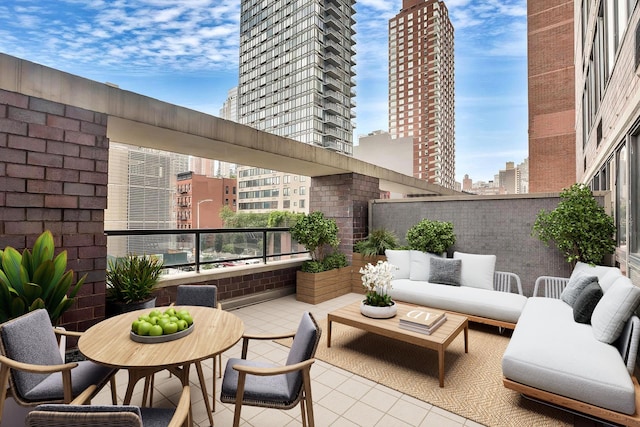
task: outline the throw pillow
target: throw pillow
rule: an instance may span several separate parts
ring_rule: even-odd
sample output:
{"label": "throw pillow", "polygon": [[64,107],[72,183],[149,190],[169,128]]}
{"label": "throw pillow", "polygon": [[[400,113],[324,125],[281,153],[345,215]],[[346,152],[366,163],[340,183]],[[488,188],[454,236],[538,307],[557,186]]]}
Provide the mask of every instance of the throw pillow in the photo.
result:
{"label": "throw pillow", "polygon": [[567,284],[560,297],[562,301],[573,307],[576,300],[579,294],[591,283],[598,283],[598,280],[596,276],[584,275],[575,275],[570,278]]}
{"label": "throw pillow", "polygon": [[593,311],[600,300],[603,296],[603,291],[597,281],[589,283],[577,297],[573,306],[573,316],[575,321],[579,323],[590,324]]}
{"label": "throw pillow", "polygon": [[392,271],[393,279],[409,279],[411,263],[410,252],[409,250],[390,250],[388,249],[384,251],[388,262],[394,266],[398,268]]}
{"label": "throw pillow", "polygon": [[616,280],[603,296],[594,309],[591,320],[593,335],[600,341],[610,344],[614,342],[619,336],[628,320],[634,312],[640,303],[640,288],[635,286],[628,278],[623,276]]}
{"label": "throw pillow", "polygon": [[483,255],[457,252],[453,253],[453,259],[459,259],[462,261],[461,272],[461,285],[490,290],[494,290],[494,276],[496,259],[496,255]]}
{"label": "throw pillow", "polygon": [[430,260],[430,267],[429,282],[432,283],[459,286],[461,285],[461,267],[462,261],[458,259],[452,259],[433,257]]}
{"label": "throw pillow", "polygon": [[410,250],[410,270],[409,279],[419,281],[428,281],[429,277],[430,265],[430,258],[435,255],[416,250]]}

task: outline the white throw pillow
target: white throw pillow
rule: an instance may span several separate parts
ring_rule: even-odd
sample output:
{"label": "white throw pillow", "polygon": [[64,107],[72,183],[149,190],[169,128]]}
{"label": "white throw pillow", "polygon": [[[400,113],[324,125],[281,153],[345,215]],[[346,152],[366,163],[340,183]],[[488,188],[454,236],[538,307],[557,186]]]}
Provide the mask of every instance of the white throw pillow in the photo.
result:
{"label": "white throw pillow", "polygon": [[409,250],[392,250],[386,249],[385,254],[388,262],[398,268],[392,272],[394,279],[409,279],[411,266],[411,255]]}
{"label": "white throw pillow", "polygon": [[596,339],[603,342],[611,344],[618,338],[626,323],[640,303],[640,288],[636,287],[628,278],[623,276],[616,280],[613,284],[604,294],[596,306],[591,317],[592,330]]}
{"label": "white throw pillow", "polygon": [[453,255],[453,259],[459,259],[462,261],[461,270],[461,285],[483,289],[494,290],[494,276],[496,259],[496,255],[484,255],[464,253],[455,251]]}
{"label": "white throw pillow", "polygon": [[410,250],[411,255],[410,274],[409,279],[419,281],[428,281],[430,272],[430,258],[435,255],[416,250]]}

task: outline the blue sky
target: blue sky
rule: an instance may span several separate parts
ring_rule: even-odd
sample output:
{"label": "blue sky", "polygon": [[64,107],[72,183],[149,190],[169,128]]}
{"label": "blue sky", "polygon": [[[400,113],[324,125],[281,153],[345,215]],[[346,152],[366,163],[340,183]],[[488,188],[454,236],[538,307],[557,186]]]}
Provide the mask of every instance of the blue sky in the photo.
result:
{"label": "blue sky", "polygon": [[[238,84],[239,0],[11,0],[0,3],[0,52],[15,56],[98,81],[114,83],[125,89],[217,116],[229,89]],[[527,155],[526,0],[445,0],[455,29],[456,152],[456,177],[458,181],[467,173],[473,180],[489,180],[509,161],[521,162]],[[388,130],[387,83],[387,21],[401,10],[402,0],[359,0],[356,4],[356,92],[356,135],[362,135],[378,129]]]}

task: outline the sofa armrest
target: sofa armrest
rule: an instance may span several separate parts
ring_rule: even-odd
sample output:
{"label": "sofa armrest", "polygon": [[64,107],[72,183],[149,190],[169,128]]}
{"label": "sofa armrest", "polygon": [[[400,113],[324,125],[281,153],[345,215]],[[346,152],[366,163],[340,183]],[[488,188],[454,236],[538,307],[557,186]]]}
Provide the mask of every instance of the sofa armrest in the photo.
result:
{"label": "sofa armrest", "polygon": [[515,281],[517,288],[518,294],[523,295],[523,292],[520,278],[517,274],[508,272],[494,271],[494,290],[510,293],[512,290],[511,286],[513,281]]}
{"label": "sofa armrest", "polygon": [[[562,292],[566,286],[569,280],[569,278],[556,277],[552,276],[541,276],[536,279],[533,295],[534,297],[541,296],[551,298],[559,299]],[[539,295],[540,290],[541,292],[541,287],[544,287],[544,295]]]}
{"label": "sofa armrest", "polygon": [[626,365],[629,374],[633,376],[640,340],[640,318],[634,314],[627,322],[619,338],[614,343]]}

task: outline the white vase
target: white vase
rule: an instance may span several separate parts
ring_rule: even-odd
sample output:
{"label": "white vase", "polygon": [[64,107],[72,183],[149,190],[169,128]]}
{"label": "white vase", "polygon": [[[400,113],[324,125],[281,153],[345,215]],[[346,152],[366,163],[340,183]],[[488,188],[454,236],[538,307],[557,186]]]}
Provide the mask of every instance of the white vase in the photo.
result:
{"label": "white vase", "polygon": [[360,308],[361,314],[367,317],[374,318],[383,319],[390,318],[395,316],[397,312],[397,306],[394,301],[392,306],[381,307],[368,305],[362,302]]}

